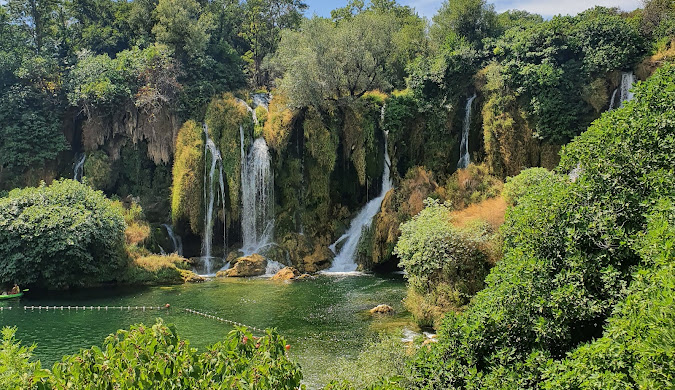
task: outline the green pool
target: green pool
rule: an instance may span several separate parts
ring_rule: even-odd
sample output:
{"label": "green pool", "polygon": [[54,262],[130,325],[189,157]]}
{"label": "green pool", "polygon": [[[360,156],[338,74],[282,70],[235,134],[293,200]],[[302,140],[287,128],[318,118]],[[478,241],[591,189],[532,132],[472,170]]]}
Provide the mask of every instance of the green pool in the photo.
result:
{"label": "green pool", "polygon": [[[315,279],[290,283],[279,283],[264,279],[218,279],[199,284],[146,288],[111,288],[59,293],[36,297],[29,293],[20,300],[0,302],[0,325],[18,326],[17,337],[25,343],[37,343],[35,353],[45,366],[50,366],[64,355],[95,345],[100,345],[107,334],[135,323],[152,323],[158,317],[176,325],[182,337],[189,339],[192,345],[199,348],[217,341],[233,328],[225,324],[184,312],[186,308],[201,311],[231,320],[260,328],[274,327],[290,341],[292,354],[301,364],[308,388],[318,388],[326,379],[326,374],[337,357],[355,357],[361,349],[364,341],[382,331],[396,331],[404,326],[411,327],[409,316],[404,311],[401,301],[405,294],[405,283],[400,275],[384,276],[322,276]],[[16,309],[16,306],[132,306],[132,310],[32,310]],[[368,309],[382,303],[394,306],[398,315],[373,319],[368,313]],[[168,310],[135,310],[135,306],[163,306],[168,303],[172,307]]]}

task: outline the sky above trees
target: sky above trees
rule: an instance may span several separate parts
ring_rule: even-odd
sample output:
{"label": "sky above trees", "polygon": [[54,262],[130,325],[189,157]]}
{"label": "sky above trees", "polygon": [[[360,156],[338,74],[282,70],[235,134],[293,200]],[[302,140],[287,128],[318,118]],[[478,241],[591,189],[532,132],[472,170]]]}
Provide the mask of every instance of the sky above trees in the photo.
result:
{"label": "sky above trees", "polygon": [[[608,7],[618,7],[626,11],[631,11],[641,6],[641,0],[567,0],[563,1],[555,0],[495,0],[497,1],[489,1],[494,4],[497,11],[499,12],[511,9],[522,9],[548,17],[558,14],[575,14],[596,5]],[[320,16],[330,16],[330,10],[346,5],[348,0],[327,1],[325,0],[306,0],[305,2],[309,5],[309,9],[305,14],[309,16],[315,13]],[[400,3],[404,5],[408,5],[415,8],[420,15],[431,18],[441,6],[442,1],[438,0],[401,0]]]}

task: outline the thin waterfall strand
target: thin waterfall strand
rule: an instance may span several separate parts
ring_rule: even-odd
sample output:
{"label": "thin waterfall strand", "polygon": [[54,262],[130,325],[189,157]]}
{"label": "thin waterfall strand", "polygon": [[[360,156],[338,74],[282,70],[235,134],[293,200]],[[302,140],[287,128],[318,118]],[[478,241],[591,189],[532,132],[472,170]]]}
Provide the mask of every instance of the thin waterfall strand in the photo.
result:
{"label": "thin waterfall strand", "polygon": [[[215,185],[215,176],[217,171],[219,173],[218,184],[221,200],[224,205],[224,181],[222,167],[222,160],[221,155],[215,144],[209,134],[207,124],[203,126],[206,139],[205,152],[205,165],[206,163],[206,158],[210,153],[211,157],[211,162],[210,169],[205,170],[205,198],[207,202],[202,248],[202,256],[204,260],[205,267],[207,275],[212,273],[212,246],[214,218],[213,213],[217,195]],[[225,230],[225,221],[223,227]]]}
{"label": "thin waterfall strand", "polygon": [[472,103],[476,97],[475,92],[474,95],[467,100],[465,112],[465,116],[463,126],[462,137],[460,145],[460,158],[458,162],[457,169],[463,169],[467,168],[470,162],[469,145],[469,136],[471,121]]}
{"label": "thin waterfall strand", "polygon": [[73,179],[76,181],[80,181],[81,183],[83,176],[83,166],[86,159],[86,153],[82,153],[78,160],[75,164],[74,167]]}
{"label": "thin waterfall strand", "polygon": [[178,255],[183,256],[182,243],[181,237],[174,233],[174,232],[171,226],[167,224],[163,224],[160,226],[164,227],[167,232],[167,234],[171,240],[172,241],[173,249],[173,253],[177,253]]}

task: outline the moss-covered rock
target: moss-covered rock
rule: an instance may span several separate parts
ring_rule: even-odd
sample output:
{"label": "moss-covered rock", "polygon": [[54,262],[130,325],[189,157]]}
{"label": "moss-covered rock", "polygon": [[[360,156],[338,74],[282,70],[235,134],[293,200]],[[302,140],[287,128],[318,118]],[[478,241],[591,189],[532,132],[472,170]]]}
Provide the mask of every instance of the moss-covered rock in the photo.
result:
{"label": "moss-covered rock", "polygon": [[171,212],[174,225],[183,220],[187,220],[191,229],[197,235],[202,229],[203,191],[204,149],[204,143],[201,126],[193,121],[187,121],[180,130],[176,142],[176,153],[173,168],[173,181],[171,195]]}
{"label": "moss-covered rock", "polygon": [[267,260],[262,256],[258,254],[251,254],[253,255],[238,258],[234,264],[228,269],[224,271],[220,271],[217,273],[217,277],[247,277],[264,275],[266,270]]}

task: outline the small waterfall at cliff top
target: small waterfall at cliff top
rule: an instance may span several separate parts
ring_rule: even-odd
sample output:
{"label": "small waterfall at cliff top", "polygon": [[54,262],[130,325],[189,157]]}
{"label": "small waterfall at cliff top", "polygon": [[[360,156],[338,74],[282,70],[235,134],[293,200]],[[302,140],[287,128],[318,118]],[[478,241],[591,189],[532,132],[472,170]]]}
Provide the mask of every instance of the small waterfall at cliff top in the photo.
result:
{"label": "small waterfall at cliff top", "polygon": [[[212,246],[214,219],[213,213],[217,195],[219,190],[220,197],[223,207],[223,215],[225,215],[225,207],[224,196],[225,196],[221,154],[213,141],[210,137],[207,126],[205,123],[203,127],[206,139],[205,152],[205,164],[207,164],[207,156],[211,154],[211,163],[209,169],[205,169],[204,186],[204,199],[207,201],[206,208],[202,246],[202,256],[204,260],[206,274],[212,274]],[[223,229],[224,233],[223,242],[225,241],[225,221]],[[218,172],[218,180],[216,188],[216,172]]]}
{"label": "small waterfall at cliff top", "polygon": [[468,146],[470,128],[471,122],[472,104],[476,96],[475,92],[474,95],[467,100],[465,111],[465,116],[463,126],[462,137],[460,145],[460,158],[457,165],[457,169],[463,169],[467,168],[470,162],[469,145]]}
{"label": "small waterfall at cliff top", "polygon": [[[271,156],[266,141],[261,136],[255,140],[248,154],[246,154],[244,144],[245,139],[243,127],[240,127],[241,160],[242,218],[242,239],[243,243],[242,250],[245,255],[257,253],[273,243],[274,217],[274,176],[271,163]],[[246,105],[253,116],[254,122],[257,122],[255,111]]]}
{"label": "small waterfall at cliff top", "polygon": [[620,90],[620,103],[621,101],[620,107],[623,107],[624,103],[633,99],[633,94],[630,90],[635,82],[635,77],[633,72],[623,72],[621,81]]}
{"label": "small waterfall at cliff top", "polygon": [[177,253],[179,256],[183,256],[182,240],[181,237],[174,233],[174,232],[171,226],[167,224],[163,224],[160,226],[164,227],[167,232],[167,234],[171,240],[173,245],[173,253]]}
{"label": "small waterfall at cliff top", "polygon": [[[633,86],[635,82],[635,77],[633,72],[623,72],[622,75],[620,85],[614,91],[610,100],[610,103],[608,111],[611,111],[617,107],[623,107],[624,103],[633,99],[633,93],[630,91]],[[619,100],[617,101],[617,96]]]}
{"label": "small waterfall at cliff top", "polygon": [[[363,207],[352,221],[349,228],[345,233],[329,247],[336,254],[331,267],[326,272],[333,272],[340,273],[356,271],[358,266],[355,261],[355,254],[364,229],[370,227],[373,219],[380,210],[381,205],[387,193],[392,187],[392,182],[390,176],[390,160],[387,143],[388,133],[385,132],[385,139],[384,166],[382,180],[382,189],[378,197],[371,200]],[[336,253],[336,246],[344,241],[344,243],[339,252]]]}
{"label": "small waterfall at cliff top", "polygon": [[77,160],[74,165],[74,168],[73,179],[81,182],[83,177],[83,169],[84,163],[86,159],[86,153],[83,152],[79,158]]}

